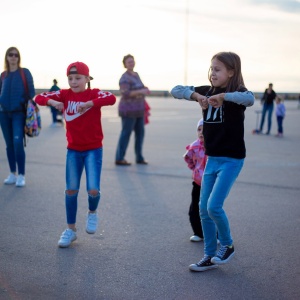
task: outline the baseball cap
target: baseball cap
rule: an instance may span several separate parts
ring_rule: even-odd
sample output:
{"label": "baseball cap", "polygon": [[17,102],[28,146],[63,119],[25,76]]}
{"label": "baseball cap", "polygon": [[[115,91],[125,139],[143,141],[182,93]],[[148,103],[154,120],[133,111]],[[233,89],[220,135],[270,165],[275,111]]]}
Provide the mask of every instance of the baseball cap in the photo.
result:
{"label": "baseball cap", "polygon": [[[89,75],[89,69],[87,65],[82,62],[74,62],[70,64],[67,69],[67,76],[71,74],[78,74],[86,76],[90,78],[91,81],[94,78]],[[76,69],[76,71],[71,71],[70,73],[70,69],[73,67],[77,68]]]}

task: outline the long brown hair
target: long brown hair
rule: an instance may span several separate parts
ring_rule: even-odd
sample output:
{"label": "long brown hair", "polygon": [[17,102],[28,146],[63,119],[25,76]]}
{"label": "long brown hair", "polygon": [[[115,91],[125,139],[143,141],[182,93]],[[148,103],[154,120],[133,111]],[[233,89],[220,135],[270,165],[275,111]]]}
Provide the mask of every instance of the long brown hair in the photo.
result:
{"label": "long brown hair", "polygon": [[[245,89],[247,87],[245,87],[243,78],[241,70],[241,62],[240,58],[236,53],[230,52],[219,52],[212,57],[212,60],[216,59],[223,63],[225,66],[227,70],[233,70],[234,74],[229,80],[228,84],[226,88],[226,92],[233,92],[241,89]],[[208,77],[208,78],[211,83],[211,70],[209,70]]]}
{"label": "long brown hair", "polygon": [[14,50],[15,51],[17,52],[19,56],[18,59],[18,68],[20,68],[21,64],[21,56],[19,50],[15,47],[11,47],[7,49],[4,60],[4,70],[8,72],[10,71],[9,63],[8,62],[7,57],[10,52]]}

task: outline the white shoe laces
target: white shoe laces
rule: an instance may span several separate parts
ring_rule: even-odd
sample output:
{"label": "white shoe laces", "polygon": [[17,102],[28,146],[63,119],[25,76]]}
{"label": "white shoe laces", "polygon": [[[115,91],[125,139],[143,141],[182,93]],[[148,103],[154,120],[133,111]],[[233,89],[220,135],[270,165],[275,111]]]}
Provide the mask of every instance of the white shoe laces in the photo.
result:
{"label": "white shoe laces", "polygon": [[223,257],[225,254],[228,248],[227,246],[221,246],[217,254],[217,257]]}
{"label": "white shoe laces", "polygon": [[200,265],[204,263],[210,262],[211,258],[212,257],[206,256],[200,260],[197,264],[198,265]]}

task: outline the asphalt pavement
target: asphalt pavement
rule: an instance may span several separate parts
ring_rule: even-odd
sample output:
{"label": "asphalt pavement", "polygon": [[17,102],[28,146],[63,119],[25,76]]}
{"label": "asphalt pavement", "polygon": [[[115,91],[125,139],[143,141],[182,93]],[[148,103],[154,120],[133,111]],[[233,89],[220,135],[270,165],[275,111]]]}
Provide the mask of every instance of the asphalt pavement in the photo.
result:
{"label": "asphalt pavement", "polygon": [[135,165],[133,149],[133,135],[125,158],[134,163],[129,167],[115,166],[114,157],[121,126],[117,111],[117,105],[103,108],[104,151],[101,184],[101,199],[99,207],[100,225],[96,234],[90,235],[85,232],[85,220],[87,209],[85,178],[83,174],[78,206],[77,222],[78,238],[68,249],[57,248],[57,242],[62,232],[66,227],[64,202],[66,141],[64,127],[52,128],[50,108],[41,108],[43,128],[39,137],[29,139],[26,149],[26,187],[19,188],[2,184],[9,171],[2,134],[0,139],[0,299],[24,300],[47,299],[105,299],[109,300],[162,299],[172,300],[193,299],[221,299],[225,300],[256,299],[300,300],[300,235],[300,111],[297,107],[297,101],[286,101],[287,113],[284,123],[284,138],[275,137],[277,125],[274,115],[271,135],[256,135],[251,133],[256,126],[256,111],[261,109],[259,101],[246,110],[245,133],[247,156],[244,167],[225,203],[225,208],[229,218],[236,252],[235,257],[227,264],[214,270],[196,273],[188,270],[189,264],[198,262],[203,256],[203,243],[193,243],[189,241],[192,231],[189,223],[188,212],[192,187],[191,173],[183,160],[186,145],[196,139],[196,125],[201,115],[198,103],[165,98],[154,97],[148,99],[151,109],[150,124],[146,125],[144,155],[150,165]]}

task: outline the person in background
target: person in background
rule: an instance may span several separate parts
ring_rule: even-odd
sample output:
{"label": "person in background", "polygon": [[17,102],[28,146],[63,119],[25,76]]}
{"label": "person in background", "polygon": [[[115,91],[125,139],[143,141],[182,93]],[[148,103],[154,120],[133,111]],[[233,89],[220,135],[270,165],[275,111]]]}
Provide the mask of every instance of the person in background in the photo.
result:
{"label": "person in background", "polygon": [[86,222],[86,232],[90,234],[95,234],[98,224],[98,217],[97,210],[100,199],[100,180],[102,165],[102,155],[103,151],[102,146],[103,134],[101,122],[101,108],[105,106],[112,105],[116,102],[116,97],[112,93],[103,91],[97,88],[91,89],[89,83],[91,79],[88,66],[82,62],[74,62],[69,65],[66,72],[68,77],[69,89],[64,89],[54,92],[43,93],[36,96],[35,100],[40,105],[50,105],[61,111],[64,110],[64,116],[66,124],[67,149],[66,164],[66,180],[65,201],[67,221],[68,228],[62,234],[58,242],[58,247],[69,247],[73,241],[77,239],[76,229],[77,201],[82,173],[84,168],[86,175],[86,184],[88,203],[88,210]]}
{"label": "person in background", "polygon": [[[198,263],[189,265],[190,271],[204,271],[216,268],[230,261],[234,255],[235,251],[228,218],[223,207],[226,199],[243,166],[246,155],[244,136],[244,123],[246,107],[254,105],[254,94],[246,89],[241,70],[241,61],[239,56],[232,52],[220,52],[212,56],[208,79],[211,85],[197,86],[199,87],[177,85],[171,91],[173,98],[197,101],[201,105],[204,124],[203,131],[207,161],[202,179],[200,199],[200,215],[204,237],[204,256]],[[217,252],[218,238],[221,245]]]}
{"label": "person in background", "polygon": [[264,94],[261,100],[261,102],[263,105],[262,115],[260,127],[260,134],[263,130],[263,128],[266,114],[268,114],[268,125],[266,133],[268,135],[270,134],[272,122],[272,116],[274,105],[274,101],[277,95],[275,91],[273,89],[273,84],[271,83],[269,83],[269,87],[265,90]]}
{"label": "person in background", "polygon": [[145,108],[145,96],[150,93],[149,89],[145,87],[140,78],[138,73],[134,71],[135,63],[134,57],[129,54],[123,57],[123,65],[127,70],[121,77],[119,81],[121,96],[118,108],[119,115],[122,121],[122,128],[119,139],[116,152],[115,161],[115,165],[126,166],[132,165],[125,158],[126,151],[127,149],[132,131],[135,131],[135,145],[134,147],[135,151],[136,163],[144,165],[149,164],[145,160],[142,152],[143,148],[145,119],[145,114],[147,111]]}
{"label": "person in background", "polygon": [[206,163],[207,157],[205,154],[204,142],[203,131],[203,119],[200,119],[197,124],[197,133],[198,139],[196,140],[186,147],[186,152],[183,157],[189,169],[193,170],[192,175],[193,180],[192,184],[193,186],[191,194],[191,202],[189,210],[189,217],[190,223],[194,233],[190,238],[190,241],[195,242],[199,242],[203,240],[203,234],[200,217],[199,210],[199,203],[201,187],[201,183]]}
{"label": "person in background", "polygon": [[276,100],[276,114],[278,129],[278,133],[277,131],[276,137],[283,137],[283,120],[285,116],[286,110],[285,106],[281,97],[277,96]]}
{"label": "person in background", "polygon": [[[1,73],[0,86],[0,121],[2,131],[6,145],[6,150],[10,173],[4,181],[4,184],[14,184],[18,187],[22,187],[26,185],[25,178],[25,169],[26,157],[23,140],[24,136],[24,130],[26,114],[25,111],[25,105],[27,94],[23,80],[20,72],[21,66],[21,56],[19,50],[15,47],[11,47],[7,49],[4,60],[4,72]],[[35,91],[33,78],[29,70],[23,67],[23,70],[28,88],[29,97],[32,98],[35,96]]]}
{"label": "person in background", "polygon": [[[50,106],[52,117],[52,122],[51,127],[56,127],[58,123],[59,124],[62,124],[62,118],[59,118],[56,116],[60,115],[60,116],[62,115],[60,111],[59,111],[55,108],[51,106]],[[49,92],[54,92],[59,90],[61,89],[57,86],[57,82],[58,83],[56,79],[53,80],[53,85],[50,89]]]}

